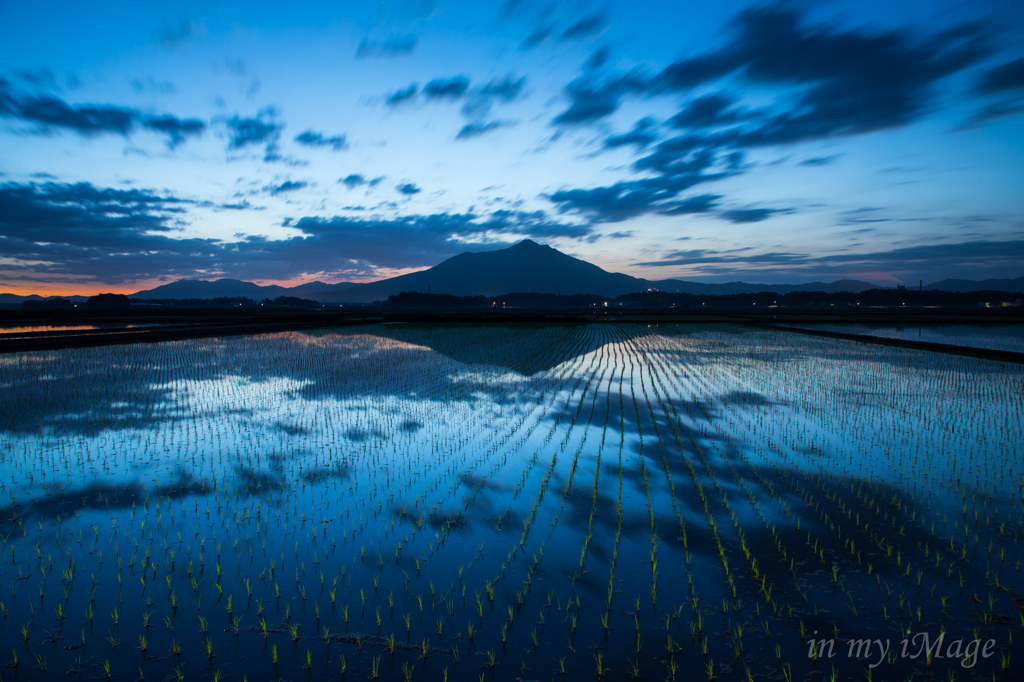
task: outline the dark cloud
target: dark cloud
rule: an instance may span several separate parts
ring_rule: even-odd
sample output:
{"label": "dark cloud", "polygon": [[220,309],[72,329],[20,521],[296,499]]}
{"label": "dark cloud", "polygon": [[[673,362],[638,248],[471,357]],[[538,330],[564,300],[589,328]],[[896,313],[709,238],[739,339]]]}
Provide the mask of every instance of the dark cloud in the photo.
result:
{"label": "dark cloud", "polygon": [[45,67],[37,67],[39,68],[29,70],[25,69],[18,69],[13,72],[17,77],[34,85],[50,88],[54,88],[58,87],[56,74],[50,69]]}
{"label": "dark cloud", "polygon": [[200,26],[189,18],[182,18],[176,27],[161,31],[158,36],[158,42],[163,45],[169,47],[177,47],[182,45],[188,41],[196,32]]}
{"label": "dark cloud", "polygon": [[550,26],[539,26],[523,41],[522,46],[523,49],[531,49],[536,47],[550,38],[554,35],[554,29]]}
{"label": "dark cloud", "polygon": [[170,116],[162,116],[158,117],[147,117],[143,122],[144,127],[166,135],[169,139],[169,146],[173,148],[183,142],[187,137],[200,135],[206,128],[205,123],[197,120],[183,120]]}
{"label": "dark cloud", "polygon": [[351,174],[338,181],[345,184],[350,189],[363,184],[367,182],[366,178],[360,174]]}
{"label": "dark cloud", "polygon": [[599,11],[581,19],[564,31],[560,36],[560,40],[566,40],[586,38],[595,35],[604,27],[605,23],[604,13]]}
{"label": "dark cloud", "polygon": [[603,66],[608,60],[610,56],[610,49],[607,47],[601,47],[593,52],[584,65],[588,69],[597,69]]}
{"label": "dark cloud", "polygon": [[544,196],[558,206],[560,211],[580,213],[597,222],[615,222],[651,213],[675,214],[700,211],[688,210],[684,202],[675,201],[678,195],[696,185],[732,176],[741,172],[740,157],[732,153],[723,154],[712,147],[707,147],[699,137],[685,136],[667,140],[658,144],[650,154],[637,160],[633,165],[634,170],[656,172],[656,176],[618,182],[613,185],[591,189],[564,189]]}
{"label": "dark cloud", "polygon": [[830,165],[840,158],[843,154],[836,154],[827,156],[810,158],[800,161],[798,165],[805,166],[819,166]]}
{"label": "dark cloud", "polygon": [[151,76],[144,80],[139,78],[132,78],[129,82],[134,91],[142,93],[148,91],[154,92],[160,94],[172,94],[176,92],[176,87],[171,81],[157,81]]}
{"label": "dark cloud", "polygon": [[308,186],[308,183],[304,181],[286,181],[280,184],[264,187],[264,191],[268,191],[272,195],[278,195],[302,189]]}
{"label": "dark cloud", "polygon": [[664,259],[637,264],[649,267],[685,266],[699,269],[702,275],[724,277],[746,277],[748,282],[752,272],[791,280],[795,277],[830,279],[846,277],[866,277],[865,273],[885,272],[898,276],[907,276],[915,282],[920,277],[926,281],[952,278],[983,279],[987,277],[1004,277],[1019,272],[1019,265],[1024,259],[1024,241],[975,241],[899,248],[883,251],[818,255],[782,252],[754,253],[748,248],[719,251],[703,249],[666,253]]}
{"label": "dark cloud", "polygon": [[[543,212],[499,211],[485,218],[472,214],[441,214],[409,216],[392,219],[361,219],[342,217],[326,218],[303,218],[294,225],[307,236],[288,240],[294,245],[303,244],[305,250],[312,250],[311,240],[330,253],[363,259],[383,267],[400,268],[430,265],[467,250],[483,250],[478,246],[472,248],[466,244],[479,244],[484,235],[526,236],[543,239],[558,237],[581,238],[591,233],[588,226],[559,223],[549,220]],[[503,248],[505,244],[497,244],[492,248]]]}
{"label": "dark cloud", "polygon": [[428,99],[438,99],[442,98],[453,99],[459,99],[464,95],[469,87],[470,82],[468,78],[461,76],[457,76],[447,79],[434,79],[427,83],[423,90],[424,96]]}
{"label": "dark cloud", "polygon": [[356,59],[362,59],[375,57],[380,58],[388,58],[411,54],[415,49],[417,42],[417,35],[394,35],[381,42],[372,41],[364,38],[360,43],[356,53]]}
{"label": "dark cloud", "polygon": [[643,92],[648,86],[648,82],[638,71],[630,74],[596,82],[589,75],[574,81],[567,86],[567,93],[571,101],[570,107],[555,118],[553,122],[558,125],[574,124],[587,122],[607,116],[618,109],[622,97],[629,93]]}
{"label": "dark cloud", "polygon": [[1006,100],[987,105],[979,110],[971,117],[957,126],[956,130],[965,130],[975,128],[990,121],[1019,114],[1024,112],[1024,97],[1019,97]]}
{"label": "dark cloud", "polygon": [[403,183],[396,186],[397,191],[404,195],[410,196],[421,192],[423,190],[412,183]]}
{"label": "dark cloud", "polygon": [[[637,74],[596,82],[587,76],[567,86],[571,106],[553,121],[560,125],[590,121],[614,112],[624,95],[650,95],[689,90],[730,75],[757,87],[797,89],[797,94],[775,108],[758,113],[750,126],[739,128],[714,140],[720,145],[755,146],[787,144],[839,135],[858,134],[905,125],[925,112],[933,86],[941,79],[974,65],[989,54],[988,40],[976,26],[961,26],[936,35],[915,37],[906,32],[873,32],[819,25],[810,27],[793,8],[777,5],[744,10],[733,20],[734,38],[717,51],[678,61],[648,79]],[[677,124],[698,128],[738,122],[743,118],[722,108],[731,98],[720,94],[693,99],[681,112]]]}
{"label": "dark cloud", "polygon": [[689,197],[680,201],[667,203],[660,207],[659,212],[664,215],[678,215],[707,213],[712,211],[717,204],[717,200],[721,199],[722,195],[712,194],[703,194]]}
{"label": "dark cloud", "polygon": [[[587,74],[566,86],[571,105],[552,121],[556,126],[589,122],[613,113],[625,96],[651,96],[690,90],[728,76],[763,89],[776,88],[788,94],[775,104],[754,110],[743,108],[737,96],[721,91],[690,99],[670,122],[686,133],[659,142],[654,125],[637,126],[632,132],[605,138],[604,149],[631,144],[641,150],[654,145],[631,165],[634,171],[656,175],[592,189],[564,189],[545,196],[563,211],[579,212],[596,221],[622,220],[644,214],[671,212],[676,195],[696,184],[744,173],[744,150],[755,147],[790,144],[892,128],[912,122],[926,110],[931,89],[939,80],[975,64],[988,54],[987,39],[976,26],[962,26],[936,35],[915,37],[905,32],[869,33],[863,30],[807,25],[794,9],[777,5],[745,10],[732,21],[736,37],[720,49],[676,62],[650,78],[637,71],[601,78]],[[751,222],[765,219],[776,211],[767,208],[723,212],[720,217],[733,222]]]}
{"label": "dark cloud", "polygon": [[338,135],[330,137],[324,137],[322,133],[308,130],[295,137],[295,141],[303,145],[313,147],[322,147],[329,146],[335,151],[339,151],[347,148],[348,146],[345,135]]}
{"label": "dark cloud", "polygon": [[738,209],[725,211],[719,214],[721,218],[730,222],[738,224],[761,222],[779,213],[785,213],[790,211],[782,209],[759,208],[757,209]]}
{"label": "dark cloud", "polygon": [[671,119],[672,126],[683,128],[707,128],[732,124],[750,115],[734,107],[736,101],[731,97],[718,92],[691,100],[680,112]]}
{"label": "dark cloud", "polygon": [[228,147],[229,150],[238,150],[253,145],[267,143],[269,153],[273,151],[272,147],[279,138],[283,125],[275,121],[275,113],[273,109],[264,109],[258,113],[257,118],[241,118],[237,114],[225,122],[231,134]]}
{"label": "dark cloud", "polygon": [[990,69],[986,71],[978,84],[977,89],[981,94],[992,94],[1011,90],[1024,88],[1024,58],[1020,58]]}
{"label": "dark cloud", "polygon": [[493,79],[487,83],[470,91],[461,112],[468,117],[483,117],[488,113],[495,102],[508,103],[513,101],[520,97],[527,81],[525,76],[517,78],[510,74],[498,79]]}
{"label": "dark cloud", "polygon": [[468,124],[463,127],[456,136],[457,141],[477,137],[501,128],[513,126],[515,122],[494,120],[489,122],[477,122]]}
{"label": "dark cloud", "polygon": [[30,95],[16,92],[11,89],[8,82],[0,79],[0,116],[13,117],[39,126],[39,132],[46,133],[54,129],[66,129],[85,136],[90,136],[109,133],[127,135],[139,128],[150,130],[167,136],[169,146],[175,147],[188,137],[200,135],[207,127],[204,122],[194,119],[181,119],[168,115],[155,116],[146,114],[134,109],[107,105],[71,105],[59,98],[49,95]]}
{"label": "dark cloud", "polygon": [[526,82],[526,77],[524,76],[517,78],[511,75],[507,75],[499,79],[493,79],[486,84],[476,89],[473,94],[478,97],[491,98],[509,102],[515,100],[522,92]]}
{"label": "dark cloud", "polygon": [[394,92],[387,97],[385,104],[389,106],[395,106],[409,101],[415,98],[418,92],[418,86],[414,83],[406,88]]}
{"label": "dark cloud", "polygon": [[615,148],[628,145],[633,145],[638,149],[643,149],[658,139],[655,120],[649,118],[645,118],[637,122],[632,130],[626,133],[618,135],[613,135],[606,138],[604,144],[605,148]]}
{"label": "dark cloud", "polygon": [[18,280],[18,273],[45,274],[52,281],[70,281],[86,276],[108,285],[160,277],[224,276],[242,278],[288,278],[312,272],[326,275],[373,274],[375,267],[398,268],[430,266],[466,250],[482,250],[485,237],[584,238],[592,231],[588,225],[563,223],[549,219],[544,212],[500,211],[489,215],[457,214],[414,215],[396,218],[305,217],[289,223],[301,236],[276,240],[252,236],[233,243],[210,239],[178,239],[173,235],[195,203],[149,190],[118,190],[97,188],[88,184],[68,185],[55,183],[22,185],[0,184],[0,257],[6,259],[5,279]]}
{"label": "dark cloud", "polygon": [[550,201],[557,205],[560,211],[580,213],[595,222],[617,222],[651,213],[664,213],[669,215],[688,212],[701,212],[696,210],[685,210],[685,202],[672,201],[681,193],[698,184],[727,176],[729,171],[708,172],[714,162],[710,157],[700,157],[693,160],[691,169],[687,172],[615,183],[614,185],[589,189],[566,189],[543,195]]}

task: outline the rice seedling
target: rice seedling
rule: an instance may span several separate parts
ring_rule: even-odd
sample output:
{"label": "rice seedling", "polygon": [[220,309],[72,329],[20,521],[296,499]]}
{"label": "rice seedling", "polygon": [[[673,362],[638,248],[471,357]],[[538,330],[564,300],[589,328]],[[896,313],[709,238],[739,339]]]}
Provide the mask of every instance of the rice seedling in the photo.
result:
{"label": "rice seedling", "polygon": [[[13,657],[81,671],[74,657],[98,644],[111,647],[102,677],[139,676],[119,640],[137,641],[149,678],[175,678],[237,650],[234,674],[293,678],[313,669],[312,652],[299,641],[323,639],[325,663],[362,678],[410,679],[418,660],[456,679],[474,674],[466,644],[486,670],[529,664],[529,677],[797,677],[818,668],[857,678],[882,656],[873,642],[870,656],[847,656],[848,641],[892,640],[883,665],[889,679],[904,679],[918,664],[937,676],[960,672],[967,641],[980,641],[970,670],[984,677],[1015,669],[1011,638],[1024,623],[1016,605],[1024,523],[1021,433],[1024,374],[1014,366],[730,326],[591,325],[516,328],[373,327],[12,355],[0,358],[0,534],[12,592],[0,607],[20,643]],[[81,631],[71,650],[50,647],[47,640]],[[36,378],[61,376],[66,392],[44,391]]]}

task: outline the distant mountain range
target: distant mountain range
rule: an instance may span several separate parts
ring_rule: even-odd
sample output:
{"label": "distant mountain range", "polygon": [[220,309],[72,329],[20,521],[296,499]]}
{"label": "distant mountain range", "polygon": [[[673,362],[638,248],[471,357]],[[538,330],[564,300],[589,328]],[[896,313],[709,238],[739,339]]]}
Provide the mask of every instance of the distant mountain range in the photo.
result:
{"label": "distant mountain range", "polygon": [[[653,289],[673,293],[720,295],[772,292],[780,294],[811,291],[830,293],[848,291],[857,293],[880,287],[876,284],[855,280],[841,280],[830,283],[818,282],[794,285],[735,282],[714,284],[674,280],[649,280],[606,271],[599,267],[530,240],[525,240],[505,249],[476,253],[467,252],[453,257],[429,269],[365,284],[346,282],[331,284],[315,281],[294,287],[266,286],[234,279],[202,280],[185,279],[132,294],[133,299],[199,299],[228,298],[273,299],[283,296],[338,303],[368,303],[384,300],[403,291],[468,296],[495,296],[508,293],[591,294],[611,297]],[[1016,292],[1024,290],[1024,277],[1013,279],[994,279],[978,281],[948,279],[928,285],[926,289],[967,292],[988,290]],[[41,297],[0,294],[0,305],[19,305],[22,300]]]}
{"label": "distant mountain range", "polygon": [[990,279],[979,281],[952,279],[943,280],[923,287],[930,290],[967,292],[986,291],[1024,292],[1024,276],[1013,279]]}
{"label": "distant mountain range", "polygon": [[131,294],[130,298],[145,299],[175,299],[248,298],[256,300],[286,296],[316,300],[326,300],[310,294],[331,295],[360,285],[346,282],[331,284],[315,281],[293,287],[283,287],[276,285],[261,286],[247,281],[225,278],[211,281],[186,279]]}
{"label": "distant mountain range", "polygon": [[611,297],[653,289],[676,293],[730,294],[769,291],[784,293],[791,291],[863,291],[878,286],[870,283],[846,280],[830,284],[770,285],[741,283],[707,284],[673,280],[649,280],[618,273],[610,273],[597,266],[531,240],[525,240],[505,249],[478,253],[462,253],[426,270],[353,287],[340,292],[309,292],[308,297],[327,302],[367,303],[386,299],[403,291],[468,296],[495,296],[508,293],[593,294]]}

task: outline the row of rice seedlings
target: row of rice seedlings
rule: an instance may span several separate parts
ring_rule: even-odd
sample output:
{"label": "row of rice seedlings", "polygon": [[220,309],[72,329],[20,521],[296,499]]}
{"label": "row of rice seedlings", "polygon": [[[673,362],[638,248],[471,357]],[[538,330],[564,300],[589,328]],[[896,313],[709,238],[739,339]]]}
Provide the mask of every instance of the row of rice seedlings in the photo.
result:
{"label": "row of rice seedlings", "polygon": [[[827,516],[827,512],[824,512],[821,504],[809,499],[807,501],[816,514],[823,516],[822,521],[831,527],[832,525]],[[905,532],[906,526],[914,523],[913,519],[916,512],[908,510],[910,518],[904,522],[900,532]],[[901,577],[909,578],[909,571],[904,570]],[[832,500],[834,501],[837,494],[832,492]],[[920,585],[920,570],[918,573],[918,582]],[[899,509],[897,513],[904,514],[903,510]],[[919,609],[918,614],[919,620],[921,614]],[[838,529],[833,527],[834,531]],[[832,575],[835,576],[835,570]],[[897,552],[897,557],[900,555]],[[945,599],[942,603],[945,604]],[[840,534],[843,532],[839,530]]]}

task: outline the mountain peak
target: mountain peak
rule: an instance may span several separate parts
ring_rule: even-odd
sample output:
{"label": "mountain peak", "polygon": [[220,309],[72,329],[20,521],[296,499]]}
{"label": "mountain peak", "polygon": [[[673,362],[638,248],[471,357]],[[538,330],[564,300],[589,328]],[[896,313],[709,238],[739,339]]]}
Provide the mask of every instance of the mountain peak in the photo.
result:
{"label": "mountain peak", "polygon": [[553,249],[546,245],[540,244],[530,239],[525,239],[507,248],[506,250],[517,249],[515,250]]}

